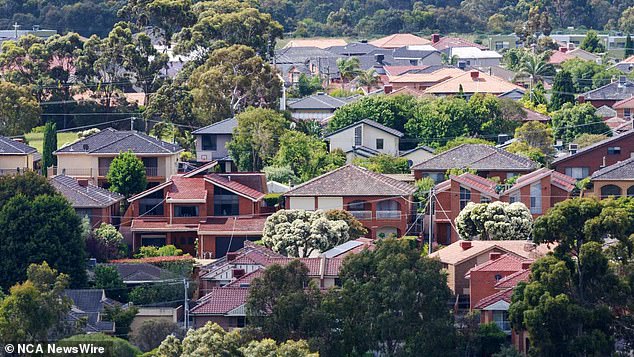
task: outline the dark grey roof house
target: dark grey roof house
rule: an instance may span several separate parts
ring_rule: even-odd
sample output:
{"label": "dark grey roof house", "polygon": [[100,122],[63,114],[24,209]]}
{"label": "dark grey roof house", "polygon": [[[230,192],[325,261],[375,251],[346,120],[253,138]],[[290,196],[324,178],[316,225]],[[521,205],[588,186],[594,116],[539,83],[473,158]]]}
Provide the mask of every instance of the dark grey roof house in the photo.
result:
{"label": "dark grey roof house", "polygon": [[337,109],[347,104],[360,99],[360,96],[344,97],[334,97],[322,92],[317,93],[317,94],[301,98],[292,98],[287,101],[287,107],[294,119],[303,120],[310,120],[325,121],[332,116]]}
{"label": "dark grey roof house", "polygon": [[339,149],[346,153],[349,162],[358,157],[365,158],[381,154],[388,154],[394,156],[399,156],[400,138],[404,136],[402,132],[386,126],[369,119],[364,119],[325,135],[325,139],[329,142],[330,151]]}
{"label": "dark grey roof house", "polygon": [[170,155],[184,151],[179,145],[166,142],[137,131],[118,131],[112,128],[108,128],[69,145],[63,147],[53,152],[57,155],[67,153],[106,154],[112,154],[116,155],[122,152],[131,151],[138,154],[147,154]]}
{"label": "dark grey roof house", "polygon": [[634,158],[629,158],[629,159],[615,163],[616,164],[611,165],[597,171],[591,176],[592,180],[634,180]]}
{"label": "dark grey roof house", "polygon": [[174,273],[151,264],[145,263],[114,263],[108,265],[113,266],[118,272],[124,283],[131,285],[150,283],[157,283],[170,281],[174,281],[179,278]]}
{"label": "dark grey roof house", "polygon": [[634,82],[628,79],[624,76],[620,76],[618,80],[598,88],[582,94],[578,97],[579,102],[589,102],[596,107],[600,107],[604,105],[611,107],[617,102],[634,96]]}
{"label": "dark grey roof house", "polygon": [[121,306],[119,302],[107,298],[103,289],[68,289],[64,291],[64,295],[71,299],[73,304],[68,317],[68,321],[74,321],[85,320],[86,324],[83,330],[87,333],[94,333],[98,332],[102,333],[111,334],[115,333],[115,323],[111,321],[105,321],[103,316],[106,307]]}
{"label": "dark grey roof house", "polygon": [[12,174],[20,171],[36,169],[41,158],[36,149],[21,142],[2,136],[0,136],[0,175],[7,174]]}
{"label": "dark grey roof house", "polygon": [[227,162],[231,160],[226,145],[232,139],[233,131],[238,125],[237,119],[233,118],[229,118],[196,130],[192,132],[196,140],[196,147],[197,161],[201,162],[218,161],[223,161]]}
{"label": "dark grey roof house", "polygon": [[338,55],[347,56],[359,56],[367,54],[375,50],[380,49],[373,45],[367,43],[359,42],[351,43],[344,46],[335,46],[327,48],[326,50]]}

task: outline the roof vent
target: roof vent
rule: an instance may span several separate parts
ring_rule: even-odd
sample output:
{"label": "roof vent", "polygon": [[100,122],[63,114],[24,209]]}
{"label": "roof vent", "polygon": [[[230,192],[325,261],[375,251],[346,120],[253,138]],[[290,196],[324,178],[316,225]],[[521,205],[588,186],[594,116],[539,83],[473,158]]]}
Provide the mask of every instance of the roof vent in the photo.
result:
{"label": "roof vent", "polygon": [[439,42],[440,38],[440,35],[438,34],[432,34],[431,36],[431,40],[434,44],[438,42]]}
{"label": "roof vent", "polygon": [[570,143],[569,146],[569,153],[572,154],[576,154],[578,150],[578,144],[574,143]]}
{"label": "roof vent", "polygon": [[89,149],[89,145],[87,144],[83,144],[83,149],[84,151],[88,151]]}
{"label": "roof vent", "polygon": [[460,246],[463,250],[467,250],[470,249],[472,246],[472,242],[470,241],[462,241],[460,242]]}

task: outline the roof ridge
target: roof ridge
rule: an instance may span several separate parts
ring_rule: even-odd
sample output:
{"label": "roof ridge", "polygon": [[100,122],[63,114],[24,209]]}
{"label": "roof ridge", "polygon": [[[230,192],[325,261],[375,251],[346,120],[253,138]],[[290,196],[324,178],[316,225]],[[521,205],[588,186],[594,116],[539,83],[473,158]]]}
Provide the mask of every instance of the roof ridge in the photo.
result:
{"label": "roof ridge", "polygon": [[[379,173],[374,172],[370,170],[354,165],[350,165],[353,167],[358,170],[360,170],[365,173],[368,173],[376,179],[380,180],[383,183],[388,185],[397,190],[401,191],[405,194],[409,194],[405,191],[400,187],[395,184],[401,184],[402,182],[398,180],[392,178]],[[389,182],[385,182],[385,180],[391,181]]]}
{"label": "roof ridge", "polygon": [[285,193],[286,194],[290,193],[311,183],[316,181],[317,180],[329,175],[333,173],[341,170],[345,168],[345,167],[352,166],[352,164],[347,164],[333,170],[320,175],[305,182],[294,187],[290,190]]}
{"label": "roof ridge", "polygon": [[22,144],[30,148],[33,150],[28,152],[25,150],[20,149],[19,147],[14,144],[14,143],[18,143],[17,142],[9,138],[2,136],[0,136],[0,141],[2,141],[6,144],[12,147],[22,153],[27,154],[37,150],[34,148],[28,145],[29,144],[21,143]]}
{"label": "roof ridge", "polygon": [[629,164],[633,162],[634,162],[634,157],[630,157],[630,158],[620,161],[608,166],[594,172],[591,178],[596,178],[602,175],[610,172]]}
{"label": "roof ridge", "polygon": [[[153,138],[145,134],[141,135],[142,134],[136,131],[132,131],[132,135],[133,135],[142,139],[149,143],[158,147],[164,151],[170,153],[171,151],[166,148],[162,145],[160,145],[154,141],[149,139],[149,138]],[[165,142],[160,139],[156,138],[154,139],[161,142]]]}

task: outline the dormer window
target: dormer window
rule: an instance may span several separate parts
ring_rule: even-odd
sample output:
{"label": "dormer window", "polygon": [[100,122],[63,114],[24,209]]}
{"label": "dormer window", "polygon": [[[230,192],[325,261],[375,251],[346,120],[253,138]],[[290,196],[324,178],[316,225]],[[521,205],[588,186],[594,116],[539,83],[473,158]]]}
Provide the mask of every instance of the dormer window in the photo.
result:
{"label": "dormer window", "polygon": [[362,144],[362,126],[356,126],[354,130],[354,145],[357,146],[361,146]]}

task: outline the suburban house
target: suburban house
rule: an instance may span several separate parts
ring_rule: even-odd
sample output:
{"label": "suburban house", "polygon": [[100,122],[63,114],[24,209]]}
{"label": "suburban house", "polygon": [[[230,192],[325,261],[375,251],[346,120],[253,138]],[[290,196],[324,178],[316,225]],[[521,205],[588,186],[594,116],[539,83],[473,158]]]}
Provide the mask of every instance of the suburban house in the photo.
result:
{"label": "suburban house", "polygon": [[469,169],[476,170],[477,174],[485,178],[498,177],[503,181],[514,176],[531,172],[538,166],[535,163],[528,159],[496,147],[482,144],[463,144],[434,156],[427,160],[413,166],[412,170],[417,180],[426,177],[431,177],[437,183],[444,181],[446,173],[451,169]]}
{"label": "suburban house", "polygon": [[368,237],[375,238],[382,238],[392,236],[401,237],[408,231],[415,216],[415,212],[412,206],[415,187],[401,181],[368,170],[354,165],[346,165],[297,186],[284,194],[286,209],[318,210],[341,209],[348,211],[368,229]]}
{"label": "suburban house", "polygon": [[64,175],[73,177],[79,180],[85,179],[101,187],[107,187],[107,181],[106,177],[113,159],[121,153],[130,151],[143,161],[149,186],[164,182],[177,173],[179,156],[183,149],[176,144],[168,143],[137,131],[118,131],[112,128],[108,128],[56,150],[54,154],[57,158],[57,166],[49,168],[48,176]]}
{"label": "suburban house", "polygon": [[615,103],[612,107],[616,112],[616,116],[625,120],[632,121],[632,112],[634,112],[634,96],[628,98]]}
{"label": "suburban house", "polygon": [[287,100],[287,108],[290,112],[293,119],[300,120],[314,120],[325,123],[332,117],[337,109],[347,104],[355,101],[359,99],[358,96],[338,98],[340,97],[333,97],[323,92],[316,93],[317,94],[301,98]]}
{"label": "suburban house", "polygon": [[394,49],[392,50],[391,54],[395,61],[401,61],[401,64],[407,64],[415,66],[426,65],[442,65],[442,53],[430,45],[412,45]]}
{"label": "suburban house", "polygon": [[617,111],[609,106],[604,105],[596,109],[595,114],[602,118],[602,119],[606,120],[617,116]]}
{"label": "suburban house", "polygon": [[591,181],[593,185],[594,196],[603,199],[611,196],[618,197],[634,197],[634,157],[621,161],[601,169],[593,173],[591,177]]}
{"label": "suburban house", "polygon": [[591,175],[595,172],[601,169],[632,157],[634,150],[634,131],[630,130],[621,134],[616,135],[578,150],[574,144],[570,145],[569,153],[564,156],[559,157],[552,162],[552,167],[557,171],[578,179],[582,179]]}
{"label": "suburban house", "polygon": [[477,93],[499,95],[515,90],[524,93],[525,89],[517,85],[494,76],[476,70],[472,70],[458,76],[439,83],[426,89],[424,93],[440,96],[458,95],[461,91],[468,98]]}
{"label": "suburban house", "polygon": [[48,180],[54,188],[67,199],[80,217],[88,217],[91,227],[97,227],[103,223],[118,225],[120,222],[121,210],[120,212],[121,203],[125,198],[123,195],[113,192],[90,183],[88,179],[76,179],[72,177],[64,175],[57,175]]}
{"label": "suburban house", "polygon": [[36,149],[21,142],[2,136],[0,136],[0,175],[12,174],[32,170],[36,170],[39,168],[39,164],[41,157]]}
{"label": "suburban house", "polygon": [[534,260],[546,254],[553,248],[545,244],[537,245],[530,241],[518,240],[502,240],[498,241],[484,240],[474,240],[472,241],[460,240],[430,254],[429,257],[439,259],[447,273],[448,285],[452,292],[458,296],[459,305],[458,308],[465,309],[469,309],[471,289],[470,288],[470,281],[467,277],[470,270],[491,260],[491,253],[495,258],[495,253],[511,255],[520,260],[524,261],[529,259]]}
{"label": "suburban house", "polygon": [[462,47],[473,47],[477,48],[481,50],[487,50],[487,47],[482,45],[471,42],[460,38],[452,37],[443,37],[438,34],[431,34],[431,46],[444,53],[449,56],[452,49]]}
{"label": "suburban house", "polygon": [[598,88],[589,91],[579,95],[577,99],[579,103],[583,103],[587,102],[591,104],[596,108],[598,108],[605,105],[612,108],[617,102],[631,98],[634,94],[634,83],[625,76],[620,76],[617,80]]}
{"label": "suburban house", "polygon": [[[388,92],[406,87],[412,88],[421,91],[450,79],[464,74],[465,72],[457,68],[449,67],[431,66],[427,68],[419,70],[412,70],[402,73],[394,75],[387,75],[387,80]],[[401,66],[393,66],[397,68]]]}
{"label": "suburban house", "polygon": [[[274,64],[280,71],[287,85],[293,85],[298,83],[299,79],[302,74],[313,76],[317,75],[323,78],[334,79],[339,78],[338,70],[336,66],[336,59],[342,56],[315,46],[299,47],[290,46],[275,51]],[[335,45],[346,45],[344,44],[332,44]]]}
{"label": "suburban house", "polygon": [[459,61],[463,61],[468,66],[486,67],[487,66],[499,66],[501,62],[502,55],[495,51],[487,50],[483,50],[479,48],[475,47],[456,47],[450,49],[450,53],[449,57],[457,57]]}
{"label": "suburban house", "polygon": [[459,236],[453,223],[460,212],[469,202],[480,203],[498,201],[511,203],[520,202],[526,206],[534,217],[544,214],[557,203],[571,197],[572,192],[575,187],[576,180],[553,170],[543,168],[519,177],[513,185],[501,185],[485,178],[469,173],[464,173],[459,176],[452,176],[447,180],[435,186],[434,213],[432,220],[434,225],[435,241],[440,244],[449,244],[458,240]]}
{"label": "suburban house", "polygon": [[347,57],[355,56],[363,56],[380,48],[366,42],[352,42],[354,43],[349,43],[344,46],[336,46],[330,47],[325,50],[343,56],[349,56]]}
{"label": "suburban house", "polygon": [[552,52],[549,58],[548,63],[555,65],[560,65],[564,62],[568,60],[576,58],[601,64],[601,57],[597,55],[579,48],[574,48],[574,45],[571,44],[567,47],[561,47],[556,51]]}
{"label": "suburban house", "polygon": [[410,167],[414,166],[433,157],[434,155],[434,149],[426,146],[418,146],[416,148],[400,152],[400,157],[406,158]]}
{"label": "suburban house", "polygon": [[371,41],[368,43],[374,46],[386,49],[395,49],[410,46],[424,45],[428,45],[432,42],[427,39],[411,34],[393,34],[388,36]]}
{"label": "suburban house", "polygon": [[399,150],[400,138],[405,135],[397,130],[388,127],[369,119],[364,119],[330,133],[324,137],[329,144],[329,148],[331,152],[337,149],[342,150],[346,155],[349,162],[358,157],[365,158],[381,154],[387,154],[395,156],[399,156]]}
{"label": "suburban house", "polygon": [[608,68],[615,68],[619,70],[624,73],[628,74],[634,70],[634,56],[631,56],[617,63],[610,67]]}
{"label": "suburban house", "polygon": [[72,307],[67,317],[68,322],[74,322],[80,325],[84,323],[83,330],[86,333],[94,333],[115,334],[115,322],[103,320],[106,307],[122,306],[119,302],[107,298],[103,289],[67,289],[62,293],[72,301]]}
{"label": "suburban house", "polygon": [[298,47],[302,48],[307,47],[314,47],[324,49],[331,47],[338,46],[345,46],[347,43],[347,41],[343,39],[333,38],[323,38],[319,39],[293,39],[287,43],[284,47],[285,49],[288,48]]}
{"label": "suburban house", "polygon": [[137,251],[140,247],[149,245],[160,246],[172,244],[186,253],[202,258],[217,258],[242,247],[245,240],[260,240],[266,217],[262,215],[266,210],[263,199],[267,192],[267,188],[264,174],[256,173],[226,173],[222,174],[210,174],[199,177],[186,177],[175,175],[168,181],[138,194],[129,199],[130,204],[124,220],[130,221],[131,241],[132,250]]}
{"label": "suburban house", "polygon": [[196,143],[196,155],[197,161],[202,162],[216,161],[220,163],[225,172],[232,171],[232,167],[233,162],[226,147],[227,143],[231,141],[233,135],[233,131],[237,126],[237,119],[233,118],[229,118],[193,131],[192,133],[195,137]]}

